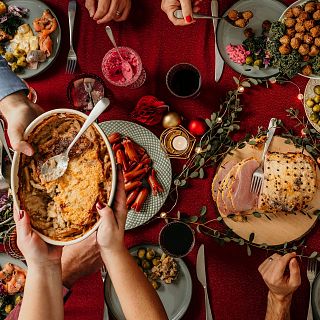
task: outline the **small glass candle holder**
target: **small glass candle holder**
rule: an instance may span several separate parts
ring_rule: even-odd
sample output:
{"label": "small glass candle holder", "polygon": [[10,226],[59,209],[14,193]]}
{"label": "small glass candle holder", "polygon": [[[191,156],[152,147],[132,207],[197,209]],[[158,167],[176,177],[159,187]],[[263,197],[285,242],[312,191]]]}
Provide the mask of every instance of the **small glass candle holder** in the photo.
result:
{"label": "small glass candle holder", "polygon": [[159,244],[163,252],[170,256],[177,258],[183,257],[190,253],[194,246],[195,242],[195,237],[194,230],[187,224],[183,222],[179,221],[175,221],[167,224],[161,229],[159,236]]}
{"label": "small glass candle holder", "polygon": [[199,95],[201,86],[201,76],[200,72],[196,67],[191,64],[187,63],[181,63],[173,66],[168,72],[166,76],[166,84],[169,91],[175,96],[179,98],[194,98]]}
{"label": "small glass candle holder", "polygon": [[29,91],[29,92],[27,96],[28,98],[31,102],[36,103],[37,101],[37,93],[35,89],[29,86],[29,84],[24,80],[22,80],[25,84],[27,87]]}
{"label": "small glass candle holder", "polygon": [[116,49],[114,48],[107,52],[103,59],[102,64],[102,70],[103,74],[107,81],[116,86],[121,87],[127,87],[133,89],[137,88],[143,85],[146,79],[146,73],[143,67],[141,59],[137,52],[132,49],[128,47],[118,47],[120,53],[123,59],[129,63],[132,69],[132,75],[125,74],[122,65],[122,61]]}

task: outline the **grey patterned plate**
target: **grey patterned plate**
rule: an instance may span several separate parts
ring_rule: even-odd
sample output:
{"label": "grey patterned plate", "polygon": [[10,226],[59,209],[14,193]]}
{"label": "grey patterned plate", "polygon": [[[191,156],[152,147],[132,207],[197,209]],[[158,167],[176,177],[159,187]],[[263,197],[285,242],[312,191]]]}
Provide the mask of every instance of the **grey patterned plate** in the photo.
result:
{"label": "grey patterned plate", "polygon": [[[177,280],[170,284],[166,284],[162,282],[160,287],[157,291],[168,316],[169,320],[177,320],[181,319],[187,310],[191,300],[192,294],[192,281],[190,273],[186,265],[182,259],[175,259],[179,266],[179,274]],[[110,311],[117,320],[124,320],[125,318],[122,311],[121,306],[109,276],[107,276],[104,285],[104,291],[105,301],[108,305]],[[129,251],[132,255],[136,255],[139,247],[150,248],[155,250],[159,255],[163,254],[159,246],[145,244],[141,244],[130,249]]]}
{"label": "grey patterned plate", "polygon": [[[45,10],[49,9],[54,17],[56,18],[58,25],[57,29],[50,35],[53,42],[53,51],[51,56],[44,62],[39,64],[38,68],[33,70],[29,69],[24,69],[22,73],[18,73],[18,76],[23,79],[28,79],[37,75],[41,73],[47,69],[54,61],[59,51],[61,42],[61,30],[59,22],[56,16],[52,10],[44,3],[40,1],[36,0],[11,0],[6,2],[7,5],[13,5],[21,7],[28,8],[29,12],[28,17],[23,19],[25,23],[29,24],[34,32],[33,25],[33,20],[38,17],[41,17],[44,11]],[[36,32],[33,33],[37,34]]]}
{"label": "grey patterned plate", "polygon": [[160,209],[163,205],[168,195],[171,186],[172,174],[171,163],[162,149],[160,144],[160,140],[149,130],[137,124],[127,121],[115,120],[99,123],[99,125],[107,136],[108,135],[114,132],[118,132],[129,137],[142,146],[146,150],[153,162],[153,166],[157,173],[157,177],[164,189],[164,192],[156,196],[149,195],[140,213],[130,210],[127,219],[125,229],[128,230],[139,226],[145,223],[153,217]]}
{"label": "grey patterned plate", "polygon": [[314,88],[316,85],[320,85],[320,79],[310,79],[307,84],[305,89],[304,96],[304,108],[308,119],[312,126],[319,132],[320,132],[320,128],[319,124],[312,121],[310,117],[312,110],[311,108],[307,107],[306,102],[309,98],[315,97]]}

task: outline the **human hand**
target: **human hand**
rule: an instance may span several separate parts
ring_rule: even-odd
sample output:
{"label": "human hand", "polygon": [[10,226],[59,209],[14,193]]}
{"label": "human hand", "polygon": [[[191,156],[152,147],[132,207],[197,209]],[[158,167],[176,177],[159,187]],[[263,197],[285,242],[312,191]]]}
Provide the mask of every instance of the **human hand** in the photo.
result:
{"label": "human hand", "polygon": [[96,233],[93,233],[90,237],[78,243],[69,246],[65,246],[63,249],[61,263],[62,261],[62,281],[65,287],[70,289],[77,280],[84,276],[88,275],[97,271],[101,268],[103,264],[100,253],[99,248],[97,244],[96,237]]}
{"label": "human hand", "polygon": [[131,0],[85,0],[85,6],[89,13],[90,17],[97,21],[97,24],[106,23],[112,20],[119,21],[117,22],[126,20],[129,14],[131,7]]}
{"label": "human hand", "polygon": [[24,256],[27,262],[28,266],[44,267],[55,266],[60,266],[61,262],[62,247],[58,246],[54,246],[46,243],[41,239],[37,233],[32,230],[30,223],[30,219],[28,215],[25,211],[21,210],[14,210],[14,219],[16,224],[17,236],[17,244],[20,250]]}
{"label": "human hand", "polygon": [[117,174],[117,189],[115,197],[113,206],[113,210],[104,204],[97,203],[97,208],[102,220],[97,232],[97,241],[99,246],[101,250],[101,254],[108,252],[113,252],[124,249],[124,231],[127,214],[126,202],[126,198],[122,170],[118,169]]}
{"label": "human hand", "polygon": [[[274,254],[268,258],[260,265],[258,269],[264,280],[269,289],[270,294],[271,294],[276,298],[281,301],[289,297],[291,301],[292,293],[300,286],[301,282],[300,269],[298,263],[296,259],[296,253],[292,252],[282,256],[278,254]],[[286,273],[287,266],[289,269],[289,274]]]}
{"label": "human hand", "polygon": [[[188,25],[195,22],[193,19],[193,12],[198,12],[200,9],[199,4],[203,1],[201,0],[162,0],[161,7],[161,8],[167,15],[169,19],[174,25],[179,26],[183,26]],[[181,8],[182,10],[182,14],[183,12],[184,19],[178,19],[174,17],[174,11]]]}
{"label": "human hand", "polygon": [[12,148],[25,154],[31,156],[34,152],[32,146],[25,141],[23,141],[23,134],[26,128],[36,117],[40,115],[43,111],[39,106],[33,103],[21,92],[18,92],[7,96],[0,101],[0,110],[3,114],[7,122],[8,126],[8,134]]}

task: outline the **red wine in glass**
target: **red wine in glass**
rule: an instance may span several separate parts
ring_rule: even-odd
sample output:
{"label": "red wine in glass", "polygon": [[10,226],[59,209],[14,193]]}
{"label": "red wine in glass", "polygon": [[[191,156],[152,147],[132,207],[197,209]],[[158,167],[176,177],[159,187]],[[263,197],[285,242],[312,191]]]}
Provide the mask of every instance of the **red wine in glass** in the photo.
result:
{"label": "red wine in glass", "polygon": [[159,243],[161,248],[163,252],[173,257],[179,258],[187,255],[192,249],[194,245],[195,241],[194,231],[190,226],[183,222],[175,221],[168,224],[164,226],[160,232],[159,237]]}
{"label": "red wine in glass", "polygon": [[190,64],[186,63],[182,63],[173,66],[168,72],[166,78],[166,82],[168,89],[171,93],[177,97],[184,98],[189,98],[197,96],[199,93],[201,85],[201,76],[199,70],[194,66]]}

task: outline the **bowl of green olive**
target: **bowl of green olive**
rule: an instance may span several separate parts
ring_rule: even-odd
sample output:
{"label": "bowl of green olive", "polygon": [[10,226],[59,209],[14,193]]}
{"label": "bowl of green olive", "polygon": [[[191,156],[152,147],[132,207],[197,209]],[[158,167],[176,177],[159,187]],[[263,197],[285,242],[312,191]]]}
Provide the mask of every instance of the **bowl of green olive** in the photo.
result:
{"label": "bowl of green olive", "polygon": [[310,79],[306,87],[304,95],[304,107],[308,120],[317,131],[320,132],[320,80],[318,79]]}

